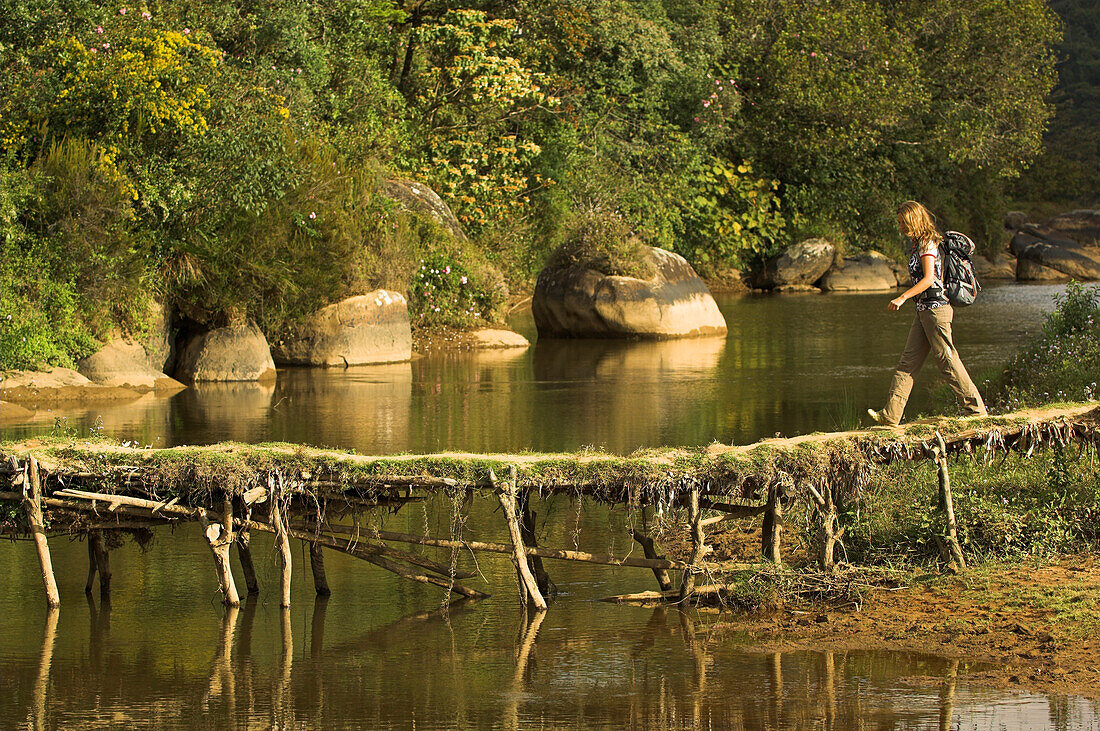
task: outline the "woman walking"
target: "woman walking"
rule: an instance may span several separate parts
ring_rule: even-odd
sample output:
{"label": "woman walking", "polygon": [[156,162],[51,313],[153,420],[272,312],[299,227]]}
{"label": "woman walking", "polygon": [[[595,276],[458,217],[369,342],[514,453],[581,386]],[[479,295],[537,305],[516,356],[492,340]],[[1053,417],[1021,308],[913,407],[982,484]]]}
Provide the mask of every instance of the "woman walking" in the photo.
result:
{"label": "woman walking", "polygon": [[915,299],[916,316],[891,384],[886,406],[881,410],[868,409],[869,415],[879,424],[896,425],[900,422],[916,376],[927,356],[931,355],[967,415],[985,415],[986,411],[982,398],[963,365],[953,343],[952,326],[953,310],[946,294],[943,282],[943,258],[940,251],[944,237],[936,230],[932,214],[919,202],[907,201],[898,208],[897,219],[901,231],[908,239],[912,249],[908,267],[913,285],[900,296],[888,302],[888,310],[897,311],[910,299]]}

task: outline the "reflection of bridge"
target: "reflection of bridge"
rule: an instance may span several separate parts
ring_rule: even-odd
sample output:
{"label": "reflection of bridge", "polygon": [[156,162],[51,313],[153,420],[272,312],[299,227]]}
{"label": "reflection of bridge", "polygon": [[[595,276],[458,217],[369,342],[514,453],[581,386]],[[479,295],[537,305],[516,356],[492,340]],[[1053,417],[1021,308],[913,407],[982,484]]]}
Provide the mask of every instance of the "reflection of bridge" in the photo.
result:
{"label": "reflection of bridge", "polygon": [[[644,598],[681,601],[721,595],[723,586],[695,587],[698,574],[754,569],[762,565],[707,562],[706,528],[729,519],[763,517],[762,553],[765,562],[780,563],[784,510],[797,505],[812,513],[817,529],[817,558],[823,570],[835,569],[834,548],[843,535],[836,506],[861,491],[877,464],[930,459],[938,464],[939,503],[945,526],[940,542],[944,560],[957,570],[966,566],[956,535],[947,456],[1015,451],[1030,455],[1038,448],[1076,442],[1097,443],[1100,407],[1083,405],[972,419],[943,419],[911,424],[899,429],[818,434],[733,447],[645,450],[623,457],[602,453],[489,455],[453,454],[371,457],[291,445],[220,445],[145,450],[98,442],[30,442],[0,445],[1,469],[13,488],[0,494],[0,504],[21,506],[21,512],[0,513],[0,532],[35,541],[49,605],[59,603],[48,545],[48,533],[87,536],[89,549],[88,592],[97,573],[103,595],[110,594],[109,546],[126,533],[142,541],[153,528],[185,521],[197,521],[212,552],[224,602],[232,607],[241,603],[230,565],[230,549],[235,545],[249,593],[258,591],[249,545],[251,531],[274,534],[281,558],[281,606],[290,606],[291,537],[308,544],[316,591],[328,595],[322,549],[340,551],[406,578],[473,599],[487,595],[459,582],[476,576],[455,567],[458,550],[508,553],[516,567],[522,605],[544,609],[551,584],[542,560],[549,559],[652,569],[663,591]],[[645,556],[615,556],[537,546],[532,497],[565,494],[641,512],[640,528],[632,531]],[[443,494],[450,497],[456,513],[478,492],[494,494],[502,509],[507,542],[466,540],[460,533],[445,538],[387,532],[372,526],[370,514]],[[691,553],[686,561],[660,557],[645,524],[650,513],[683,518]],[[395,542],[451,549],[448,563],[393,546]],[[681,571],[679,586],[673,588],[669,570]]]}

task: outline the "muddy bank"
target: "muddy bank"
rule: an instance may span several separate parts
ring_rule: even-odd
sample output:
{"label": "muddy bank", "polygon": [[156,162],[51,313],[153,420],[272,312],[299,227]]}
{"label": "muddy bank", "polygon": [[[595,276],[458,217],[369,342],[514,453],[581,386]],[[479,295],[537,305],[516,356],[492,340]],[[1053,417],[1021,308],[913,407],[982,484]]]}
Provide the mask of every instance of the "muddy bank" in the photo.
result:
{"label": "muddy bank", "polygon": [[905,587],[873,591],[860,606],[793,605],[772,613],[743,615],[719,626],[719,632],[739,635],[739,640],[760,651],[885,649],[904,650],[975,661],[986,666],[965,676],[968,681],[996,687],[1100,697],[1100,567],[1096,555],[1066,557],[1047,563],[990,564],[977,567],[958,577],[949,577],[914,571]]}

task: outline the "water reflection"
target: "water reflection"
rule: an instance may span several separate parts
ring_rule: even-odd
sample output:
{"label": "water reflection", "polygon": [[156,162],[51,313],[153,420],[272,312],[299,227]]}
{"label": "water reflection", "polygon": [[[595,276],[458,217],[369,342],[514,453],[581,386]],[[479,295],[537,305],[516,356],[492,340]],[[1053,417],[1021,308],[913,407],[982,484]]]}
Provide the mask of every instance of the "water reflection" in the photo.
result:
{"label": "water reflection", "polygon": [[[1000,692],[966,685],[966,663],[901,653],[810,651],[752,654],[707,631],[714,618],[665,607],[636,611],[617,607],[619,621],[610,624],[568,605],[524,615],[522,623],[497,625],[481,611],[467,612],[460,606],[415,613],[380,625],[364,635],[325,647],[329,601],[321,597],[299,617],[308,621],[309,645],[296,652],[292,611],[259,606],[255,601],[209,614],[205,661],[190,667],[180,658],[148,666],[140,640],[111,636],[107,609],[88,602],[88,644],[61,640],[58,609],[46,613],[33,664],[12,664],[7,653],[0,691],[0,726],[88,728],[120,723],[186,728],[337,726],[444,728],[499,727],[686,729],[731,728],[993,728],[1016,727],[1095,728],[1100,722],[1098,704],[1080,699]],[[269,651],[255,651],[251,644],[257,629],[274,642]],[[30,682],[25,694],[17,691],[22,676]]]}

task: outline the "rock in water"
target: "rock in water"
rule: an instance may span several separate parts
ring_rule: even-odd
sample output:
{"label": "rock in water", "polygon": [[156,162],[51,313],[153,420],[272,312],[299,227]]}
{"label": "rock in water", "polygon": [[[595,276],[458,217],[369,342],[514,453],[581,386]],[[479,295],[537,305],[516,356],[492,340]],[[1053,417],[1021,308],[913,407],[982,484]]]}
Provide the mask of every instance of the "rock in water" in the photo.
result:
{"label": "rock in water", "polygon": [[974,272],[980,282],[989,279],[1013,279],[1016,275],[1016,263],[1011,257],[998,253],[991,257],[975,254],[972,258]]}
{"label": "rock in water", "polygon": [[807,240],[789,247],[779,256],[771,260],[765,267],[762,284],[764,288],[788,289],[810,287],[826,273],[834,262],[836,255],[836,247],[823,237]]}
{"label": "rock in water", "polygon": [[[182,384],[151,366],[149,362],[151,358],[145,347],[125,338],[115,338],[95,353],[77,362],[78,371],[93,382],[102,385],[133,388],[139,390],[182,388]],[[153,359],[160,359],[155,354]]]}
{"label": "rock in water", "polygon": [[411,360],[412,348],[411,330],[406,299],[399,293],[380,289],[367,294],[351,297],[318,310],[280,339],[271,350],[274,360],[281,364],[321,366],[345,366],[401,362]]}
{"label": "rock in water", "polygon": [[894,289],[899,285],[899,277],[895,270],[899,267],[881,253],[872,251],[849,258],[843,258],[837,261],[821,279],[819,285],[825,291],[849,292],[872,291],[886,291]]}
{"label": "rock in water", "polygon": [[195,382],[260,381],[275,378],[275,365],[266,339],[259,327],[250,323],[227,326],[191,336],[183,346],[178,359],[177,376],[182,380]]}
{"label": "rock in water", "polygon": [[657,339],[722,335],[727,332],[726,323],[708,288],[683,257],[662,249],[648,247],[647,255],[657,272],[648,280],[631,277],[606,275],[582,265],[544,269],[539,275],[532,303],[532,309],[540,337],[625,337]]}

